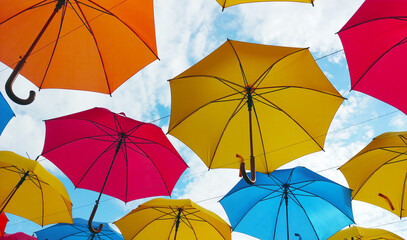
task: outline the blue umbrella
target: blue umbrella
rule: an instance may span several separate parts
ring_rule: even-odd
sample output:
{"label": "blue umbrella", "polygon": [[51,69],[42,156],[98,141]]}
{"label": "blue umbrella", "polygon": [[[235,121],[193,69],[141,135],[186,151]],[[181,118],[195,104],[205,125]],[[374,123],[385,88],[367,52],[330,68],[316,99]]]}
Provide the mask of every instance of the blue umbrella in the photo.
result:
{"label": "blue umbrella", "polygon": [[234,231],[241,232],[262,239],[274,240],[289,239],[317,240],[326,239],[347,225],[354,223],[351,205],[351,190],[336,183],[304,167],[297,167],[292,169],[276,170],[269,175],[258,173],[256,183],[252,185],[247,184],[243,179],[237,183],[232,190],[219,201],[225,210]]}
{"label": "blue umbrella", "polygon": [[104,224],[103,228],[101,232],[95,234],[91,232],[88,228],[88,221],[80,218],[74,218],[73,221],[74,224],[59,223],[36,232],[35,233],[39,240],[58,240],[62,239],[71,240],[82,240],[86,239],[91,240],[123,240],[122,236],[111,228],[107,223],[93,222],[95,228],[99,226],[99,224]]}
{"label": "blue umbrella", "polygon": [[0,134],[1,134],[6,126],[13,116],[15,116],[12,110],[7,102],[1,93],[0,94]]}

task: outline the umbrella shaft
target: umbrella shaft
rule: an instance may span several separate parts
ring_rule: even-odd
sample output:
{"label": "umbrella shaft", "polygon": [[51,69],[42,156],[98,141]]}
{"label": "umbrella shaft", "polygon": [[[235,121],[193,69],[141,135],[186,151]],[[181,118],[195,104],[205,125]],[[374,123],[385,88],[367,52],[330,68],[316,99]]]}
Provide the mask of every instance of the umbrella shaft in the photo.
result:
{"label": "umbrella shaft", "polygon": [[289,240],[289,226],[288,211],[288,192],[287,188],[289,187],[285,186],[284,187],[284,196],[286,208],[286,218],[287,234],[287,240]]}

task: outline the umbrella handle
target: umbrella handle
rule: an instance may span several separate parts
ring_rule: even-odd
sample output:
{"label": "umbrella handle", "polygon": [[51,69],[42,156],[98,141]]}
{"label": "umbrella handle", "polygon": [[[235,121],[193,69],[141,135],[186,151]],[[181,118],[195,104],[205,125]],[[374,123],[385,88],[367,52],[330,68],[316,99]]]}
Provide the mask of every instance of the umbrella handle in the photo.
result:
{"label": "umbrella handle", "polygon": [[299,240],[302,240],[301,236],[299,235],[301,234],[295,233],[294,235],[299,237]]}
{"label": "umbrella handle", "polygon": [[255,169],[254,158],[255,157],[251,156],[251,162],[250,160],[251,166],[251,178],[249,178],[246,172],[244,159],[241,155],[237,154],[236,153],[236,157],[240,158],[241,160],[240,167],[240,171],[239,176],[243,177],[243,178],[248,184],[253,185],[256,181],[256,174]]}
{"label": "umbrella handle", "polygon": [[14,69],[12,73],[9,77],[6,83],[5,88],[7,94],[12,101],[21,105],[27,105],[33,102],[35,98],[36,93],[35,92],[31,90],[27,99],[22,99],[15,95],[15,94],[12,89],[12,85],[13,85],[16,78],[18,74],[23,66],[25,62],[23,58],[22,60],[19,61],[17,65]]}
{"label": "umbrella handle", "polygon": [[392,211],[395,210],[395,209],[390,199],[385,195],[381,193],[380,193],[377,195],[385,199],[388,203]]}
{"label": "umbrella handle", "polygon": [[97,229],[93,228],[93,220],[96,213],[98,207],[98,203],[96,203],[94,207],[92,212],[88,221],[88,228],[92,233],[96,234],[101,232],[103,227],[103,224],[100,224],[98,229],[97,227]]}

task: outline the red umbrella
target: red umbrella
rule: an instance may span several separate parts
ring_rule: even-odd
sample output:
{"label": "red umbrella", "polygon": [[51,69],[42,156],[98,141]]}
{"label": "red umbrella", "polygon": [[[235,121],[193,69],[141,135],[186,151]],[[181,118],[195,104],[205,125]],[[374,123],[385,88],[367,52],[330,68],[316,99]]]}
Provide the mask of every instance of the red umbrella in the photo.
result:
{"label": "red umbrella", "polygon": [[37,238],[26,234],[22,232],[16,232],[18,233],[9,234],[5,233],[3,237],[0,238],[0,240],[37,240]]}
{"label": "red umbrella", "polygon": [[89,227],[94,231],[91,224],[100,199],[103,193],[127,202],[145,197],[170,195],[180,176],[187,168],[186,164],[160,128],[155,125],[134,120],[125,116],[123,113],[117,114],[103,108],[95,108],[85,111],[45,121],[46,127],[46,133],[44,147],[42,155],[55,164],[73,183],[75,187],[92,190],[100,193],[89,221]]}
{"label": "red umbrella", "polygon": [[407,0],[366,0],[358,10],[338,33],[343,45],[348,63],[351,81],[351,88],[367,94],[391,105],[406,113],[407,94],[404,93],[407,88],[407,67],[407,34]]}
{"label": "red umbrella", "polygon": [[4,233],[5,228],[8,221],[8,219],[5,213],[3,212],[1,212],[0,215],[0,237],[2,237]]}

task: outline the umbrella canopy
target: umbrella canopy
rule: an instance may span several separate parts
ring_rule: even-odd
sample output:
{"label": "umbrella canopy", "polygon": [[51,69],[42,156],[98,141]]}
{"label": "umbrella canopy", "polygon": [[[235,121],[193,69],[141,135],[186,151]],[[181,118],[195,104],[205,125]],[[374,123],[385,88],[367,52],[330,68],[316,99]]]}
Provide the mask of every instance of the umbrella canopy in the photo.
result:
{"label": "umbrella canopy", "polygon": [[0,134],[1,134],[8,123],[11,119],[11,118],[15,116],[12,110],[7,102],[4,98],[2,94],[0,92],[0,130]]}
{"label": "umbrella canopy", "polygon": [[123,114],[117,114],[103,108],[94,108],[85,111],[45,121],[46,129],[45,141],[42,155],[55,164],[73,183],[75,187],[92,190],[100,193],[96,206],[103,193],[127,202],[145,197],[170,195],[180,176],[187,168],[186,164],[160,128],[155,125],[138,121],[127,117]]}
{"label": "umbrella canopy", "polygon": [[406,189],[407,173],[407,163],[406,159],[407,149],[407,132],[388,132],[378,136],[372,140],[369,144],[342,166],[339,169],[345,176],[350,188],[353,190],[352,195],[353,199],[367,202],[388,210],[395,214],[401,218],[407,216],[407,212],[403,211],[407,208],[407,193]]}
{"label": "umbrella canopy", "polygon": [[[123,83],[138,71],[153,61],[157,59],[157,51],[154,24],[153,0],[133,0],[123,1],[97,0],[93,1],[89,0],[35,0],[31,1],[21,0],[0,0],[1,9],[0,14],[0,61],[10,67],[15,68],[9,79],[8,92],[12,97],[11,86],[12,82],[19,72],[41,89],[46,88],[55,88],[83,90],[110,94]],[[32,95],[28,102],[33,100],[35,94],[32,90]],[[20,104],[29,104],[21,99]]]}
{"label": "umbrella canopy", "polygon": [[179,239],[181,240],[192,239],[231,240],[231,228],[224,220],[214,213],[200,206],[188,199],[169,199],[157,198],[140,205],[128,214],[114,223],[121,231],[125,240],[155,240]]}
{"label": "umbrella canopy", "polygon": [[343,27],[338,33],[343,45],[349,68],[352,89],[362,92],[387,103],[397,108],[407,114],[407,96],[404,91],[407,87],[407,83],[405,80],[407,76],[407,68],[404,67],[407,63],[407,47],[405,43],[406,39],[407,24],[406,20],[407,4],[407,0],[366,0],[347,23]]}
{"label": "umbrella canopy", "polygon": [[269,175],[263,174],[258,174],[258,179],[254,185],[250,185],[242,180],[219,201],[225,210],[234,231],[241,232],[262,239],[278,240],[287,239],[296,239],[313,240],[326,239],[344,227],[353,223],[353,215],[351,207],[351,190],[342,186],[303,167],[297,167],[292,169],[276,170]]}
{"label": "umbrella canopy", "polygon": [[401,237],[393,233],[383,229],[367,228],[360,227],[356,226],[352,226],[352,227],[344,229],[338,232],[328,239],[329,240],[404,240]]}
{"label": "umbrella canopy", "polygon": [[294,2],[311,3],[313,6],[313,4],[315,0],[215,0],[222,6],[223,10],[224,8],[236,5],[245,3],[264,2]]}
{"label": "umbrella canopy", "polygon": [[0,212],[5,212],[20,216],[43,226],[49,224],[63,222],[68,223],[72,223],[72,204],[65,188],[61,182],[44,168],[36,161],[28,159],[9,151],[0,151]]}
{"label": "umbrella canopy", "polygon": [[18,233],[9,234],[5,233],[4,235],[0,240],[37,240],[37,238],[26,234],[22,232],[16,232]]}
{"label": "umbrella canopy", "polygon": [[98,225],[103,224],[103,230],[99,233],[92,233],[88,228],[88,221],[80,218],[73,218],[73,224],[60,223],[43,229],[36,232],[35,233],[39,240],[58,240],[62,239],[75,240],[82,240],[86,239],[91,240],[91,239],[98,240],[122,240],[123,238],[120,234],[115,231],[106,223],[94,222],[95,227]]}
{"label": "umbrella canopy", "polygon": [[245,160],[241,162],[236,158],[236,154],[251,160],[252,178],[254,170],[268,174],[289,161],[310,153],[323,149],[326,133],[335,114],[344,99],[331,84],[315,62],[308,49],[302,48],[281,47],[227,40],[224,44],[202,60],[170,81],[172,106],[170,123],[168,132],[190,147],[204,162],[210,168],[242,168]]}
{"label": "umbrella canopy", "polygon": [[1,213],[0,214],[0,237],[2,237],[4,233],[4,231],[8,221],[8,219],[5,213],[3,212]]}

